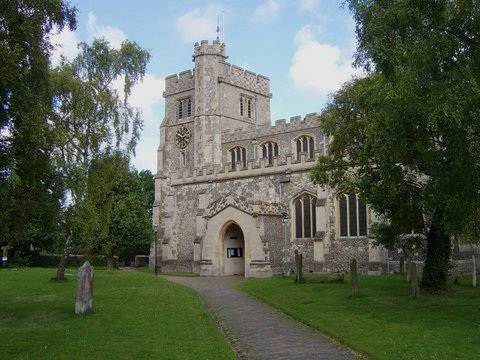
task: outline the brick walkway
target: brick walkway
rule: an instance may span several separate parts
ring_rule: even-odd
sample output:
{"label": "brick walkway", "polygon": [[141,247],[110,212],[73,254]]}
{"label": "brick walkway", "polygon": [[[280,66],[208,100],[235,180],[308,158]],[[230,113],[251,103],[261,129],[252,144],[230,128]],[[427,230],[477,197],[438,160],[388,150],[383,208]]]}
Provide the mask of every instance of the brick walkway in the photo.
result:
{"label": "brick walkway", "polygon": [[215,317],[220,318],[224,323],[221,327],[241,357],[257,359],[355,359],[354,354],[346,348],[335,344],[329,339],[313,331],[307,327],[291,319],[270,307],[242,293],[234,288],[235,284],[244,279],[240,277],[181,277],[161,276],[165,279],[191,287],[199,293]]}

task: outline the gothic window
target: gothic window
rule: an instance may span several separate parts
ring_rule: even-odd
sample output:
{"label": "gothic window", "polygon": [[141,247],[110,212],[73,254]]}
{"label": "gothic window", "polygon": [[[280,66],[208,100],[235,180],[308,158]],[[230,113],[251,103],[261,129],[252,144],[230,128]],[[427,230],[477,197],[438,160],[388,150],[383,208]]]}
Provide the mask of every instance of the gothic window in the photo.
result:
{"label": "gothic window", "polygon": [[183,102],[181,99],[178,103],[178,119],[182,119],[183,117]]}
{"label": "gothic window", "polygon": [[367,214],[366,205],[355,193],[350,193],[339,196],[338,200],[339,208],[340,237],[350,237],[367,236]]}
{"label": "gothic window", "polygon": [[177,113],[178,119],[183,119],[187,117],[191,117],[192,115],[192,102],[191,98],[186,98],[178,101],[177,108]]}
{"label": "gothic window", "polygon": [[187,103],[187,116],[190,117],[192,116],[192,103],[191,98],[188,98]]}
{"label": "gothic window", "polygon": [[262,157],[262,158],[267,159],[267,163],[270,165],[274,164],[273,163],[273,157],[278,156],[279,154],[279,148],[277,143],[273,142],[265,142],[265,143],[261,145]]}
{"label": "gothic window", "polygon": [[295,222],[295,238],[310,238],[314,236],[316,232],[316,197],[312,195],[307,193],[303,193],[294,200],[294,210],[295,214],[294,218]]}
{"label": "gothic window", "polygon": [[230,153],[232,168],[232,170],[236,170],[237,164],[239,162],[242,164],[243,168],[246,168],[246,150],[245,148],[240,146],[233,147],[235,148],[230,149]]}
{"label": "gothic window", "polygon": [[302,153],[306,153],[308,159],[313,159],[314,157],[314,142],[313,138],[309,136],[303,135],[296,140],[296,148],[297,158],[299,161],[300,157],[301,152]]}
{"label": "gothic window", "polygon": [[180,152],[180,165],[181,167],[185,167],[186,165],[186,154],[185,150],[184,150]]}
{"label": "gothic window", "polygon": [[249,97],[241,95],[240,100],[240,116],[244,117],[245,116],[249,118],[250,120],[253,116],[253,106],[252,108],[253,103],[252,99]]}

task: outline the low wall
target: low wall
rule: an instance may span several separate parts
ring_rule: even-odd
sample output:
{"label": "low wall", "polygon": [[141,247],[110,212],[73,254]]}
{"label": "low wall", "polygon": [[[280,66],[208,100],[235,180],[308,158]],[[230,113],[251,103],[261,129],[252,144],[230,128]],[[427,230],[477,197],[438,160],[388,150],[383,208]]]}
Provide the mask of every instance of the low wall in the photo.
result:
{"label": "low wall", "polygon": [[147,267],[149,264],[149,256],[147,255],[136,255],[135,258],[135,267]]}
{"label": "low wall", "polygon": [[[107,266],[107,258],[104,256],[97,256],[75,255],[70,255],[68,261],[67,266],[77,267],[81,266],[84,262],[88,260],[92,266]],[[56,267],[60,264],[61,255],[53,254],[40,254],[35,260],[35,266],[46,267]],[[114,256],[114,267],[117,268],[118,266],[118,256]]]}

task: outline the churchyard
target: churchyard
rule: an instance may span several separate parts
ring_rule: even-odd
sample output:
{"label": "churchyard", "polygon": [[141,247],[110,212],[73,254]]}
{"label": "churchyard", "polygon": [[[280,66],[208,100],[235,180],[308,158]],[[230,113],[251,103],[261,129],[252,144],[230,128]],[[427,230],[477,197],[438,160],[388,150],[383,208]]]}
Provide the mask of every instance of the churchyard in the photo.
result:
{"label": "churchyard", "polygon": [[61,282],[48,281],[56,273],[54,268],[11,268],[0,270],[0,359],[151,359],[155,358],[170,359],[234,359],[234,354],[193,290],[157,278],[146,272],[135,272],[113,271],[94,269],[93,312],[82,316],[75,315],[76,269],[70,267],[66,272],[67,281]]}
{"label": "churchyard", "polygon": [[480,359],[480,313],[478,309],[480,297],[480,289],[472,287],[472,276],[459,277],[459,285],[453,284],[453,278],[449,282],[449,290],[444,293],[430,294],[421,292],[419,298],[413,298],[411,287],[404,275],[376,276],[358,276],[358,295],[352,298],[351,278],[347,273],[344,283],[311,283],[295,284],[294,278],[276,277],[265,279],[251,279],[240,284],[240,289],[253,296],[275,307],[297,320],[331,337],[354,350],[374,359]]}

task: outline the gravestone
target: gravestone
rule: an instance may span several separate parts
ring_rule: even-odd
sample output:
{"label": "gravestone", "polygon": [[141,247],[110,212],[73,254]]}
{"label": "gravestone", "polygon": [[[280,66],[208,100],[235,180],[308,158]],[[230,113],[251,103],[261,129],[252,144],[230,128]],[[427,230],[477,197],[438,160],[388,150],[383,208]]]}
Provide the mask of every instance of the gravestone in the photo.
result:
{"label": "gravestone", "polygon": [[358,282],[357,267],[357,263],[355,258],[351,260],[350,269],[351,267],[351,278],[352,292],[352,296],[354,297],[358,295]]}
{"label": "gravestone", "polygon": [[475,287],[476,287],[477,280],[476,277],[476,260],[475,255],[472,255],[472,286]]}
{"label": "gravestone", "polygon": [[78,270],[77,275],[77,289],[75,309],[75,314],[81,315],[87,312],[93,310],[92,302],[93,298],[93,290],[94,270],[87,260]]}
{"label": "gravestone", "polygon": [[419,295],[419,290],[417,274],[417,270],[416,263],[412,262],[411,264],[411,268],[410,272],[411,282],[412,294],[414,298],[417,298]]}
{"label": "gravestone", "polygon": [[399,269],[399,271],[401,275],[404,275],[405,271],[404,264],[405,266],[404,262],[404,258],[402,255],[400,258]]}
{"label": "gravestone", "polygon": [[411,278],[411,262],[409,259],[407,262],[407,272],[406,270],[407,276],[407,282],[409,282],[410,284]]}
{"label": "gravestone", "polygon": [[300,283],[302,282],[303,272],[303,258],[302,254],[299,254],[297,249],[296,251],[295,249],[295,253],[296,271],[296,276],[295,281],[296,283]]}

